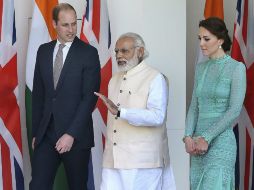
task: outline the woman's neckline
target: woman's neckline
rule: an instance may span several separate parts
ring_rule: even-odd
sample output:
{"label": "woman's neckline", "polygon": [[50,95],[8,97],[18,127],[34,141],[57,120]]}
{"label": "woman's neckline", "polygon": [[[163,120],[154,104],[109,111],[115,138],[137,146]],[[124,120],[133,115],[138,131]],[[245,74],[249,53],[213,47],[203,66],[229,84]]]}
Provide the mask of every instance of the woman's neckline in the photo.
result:
{"label": "woman's neckline", "polygon": [[215,58],[209,58],[209,60],[213,61],[217,61],[215,62],[223,60],[228,57],[230,56],[226,54],[223,55],[223,56]]}

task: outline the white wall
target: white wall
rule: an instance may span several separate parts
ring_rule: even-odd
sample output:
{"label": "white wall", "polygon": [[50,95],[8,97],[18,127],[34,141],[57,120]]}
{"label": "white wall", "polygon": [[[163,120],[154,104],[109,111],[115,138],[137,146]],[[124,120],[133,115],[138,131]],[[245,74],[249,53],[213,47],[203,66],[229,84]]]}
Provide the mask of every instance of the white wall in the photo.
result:
{"label": "white wall", "polygon": [[[147,60],[148,63],[161,71],[169,78],[170,84],[168,115],[168,122],[167,122],[171,160],[173,167],[176,180],[177,189],[182,190],[188,189],[188,180],[189,164],[188,157],[184,150],[184,145],[181,140],[184,132],[185,111],[186,99],[186,22],[186,0],[156,0],[108,0],[109,14],[111,22],[112,40],[113,45],[118,37],[122,33],[131,31],[141,34],[146,42],[147,48],[150,52],[150,56]],[[26,140],[25,119],[24,97],[25,89],[25,69],[26,53],[28,41],[29,23],[29,18],[32,14],[32,4],[33,0],[15,0],[16,15],[18,56],[18,71],[20,87],[20,101],[22,121],[22,132],[24,136],[23,140]],[[78,18],[81,18],[85,7],[85,1],[81,0],[62,0],[62,1],[71,3],[77,11]],[[30,167],[27,156],[24,162],[25,182],[27,185],[30,178]]]}

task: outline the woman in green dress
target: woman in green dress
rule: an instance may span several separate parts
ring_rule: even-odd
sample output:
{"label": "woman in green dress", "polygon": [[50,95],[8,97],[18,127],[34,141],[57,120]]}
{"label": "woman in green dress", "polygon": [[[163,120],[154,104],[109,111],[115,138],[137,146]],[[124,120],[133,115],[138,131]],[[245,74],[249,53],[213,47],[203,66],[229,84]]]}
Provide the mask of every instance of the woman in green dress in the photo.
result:
{"label": "woman in green dress", "polygon": [[199,22],[199,32],[200,46],[203,54],[209,58],[209,59],[196,65],[194,88],[191,102],[187,116],[185,134],[184,140],[185,144],[186,152],[190,154],[191,158],[190,178],[191,190],[235,190],[234,171],[235,171],[236,151],[237,147],[232,125],[234,121],[240,114],[245,95],[246,87],[246,69],[244,64],[233,59],[224,52],[230,50],[231,42],[224,21],[215,17],[211,17]]}

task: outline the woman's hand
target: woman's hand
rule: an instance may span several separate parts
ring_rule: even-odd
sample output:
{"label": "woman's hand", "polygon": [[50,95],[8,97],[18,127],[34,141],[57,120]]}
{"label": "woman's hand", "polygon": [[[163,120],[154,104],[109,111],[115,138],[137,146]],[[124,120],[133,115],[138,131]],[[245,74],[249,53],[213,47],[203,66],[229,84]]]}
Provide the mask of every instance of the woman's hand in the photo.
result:
{"label": "woman's hand", "polygon": [[184,138],[186,152],[192,155],[196,154],[195,153],[195,144],[194,140],[190,137],[189,136]]}
{"label": "woman's hand", "polygon": [[206,153],[208,149],[208,144],[206,140],[202,137],[197,137],[197,139],[196,137],[194,141],[195,145],[196,153],[200,155],[202,155]]}

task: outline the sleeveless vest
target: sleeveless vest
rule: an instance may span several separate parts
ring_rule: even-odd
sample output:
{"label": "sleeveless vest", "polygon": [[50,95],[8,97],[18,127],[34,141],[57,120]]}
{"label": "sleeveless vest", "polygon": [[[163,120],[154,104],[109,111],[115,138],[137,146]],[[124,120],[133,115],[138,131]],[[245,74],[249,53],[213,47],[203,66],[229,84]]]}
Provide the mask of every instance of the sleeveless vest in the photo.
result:
{"label": "sleeveless vest", "polygon": [[[125,120],[117,117],[108,112],[108,119],[106,139],[106,143],[103,158],[103,167],[108,168],[128,169],[139,168],[150,168],[163,167],[168,164],[169,160],[167,132],[165,122],[161,127],[143,126],[135,126],[131,125]],[[129,108],[146,109],[147,101],[149,94],[149,90],[152,80],[160,73],[143,62],[141,63],[126,73],[120,72],[113,76],[109,83],[108,94],[109,98],[117,105],[121,108]]]}

